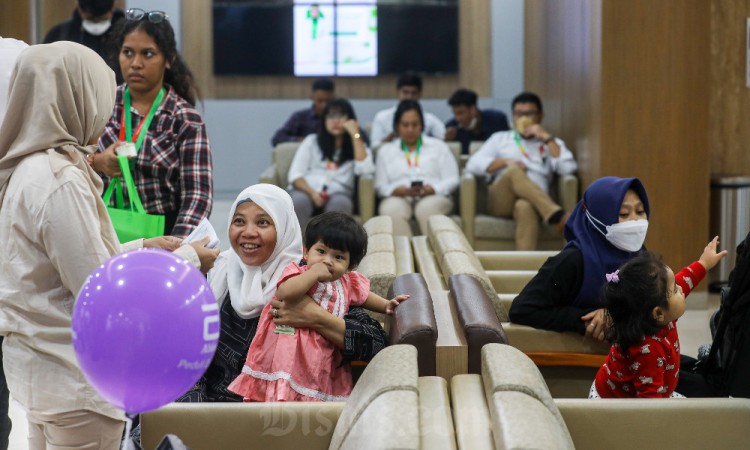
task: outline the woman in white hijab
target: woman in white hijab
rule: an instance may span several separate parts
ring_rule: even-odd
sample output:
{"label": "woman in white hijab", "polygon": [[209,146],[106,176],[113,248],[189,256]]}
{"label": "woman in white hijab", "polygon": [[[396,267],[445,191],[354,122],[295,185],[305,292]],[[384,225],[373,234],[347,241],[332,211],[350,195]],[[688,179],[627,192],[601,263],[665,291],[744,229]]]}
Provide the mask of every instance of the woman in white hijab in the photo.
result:
{"label": "woman in white hijab", "polygon": [[[100,397],[86,381],[78,366],[72,345],[71,318],[76,295],[93,269],[122,250],[101,197],[102,181],[86,162],[86,156],[96,150],[96,143],[112,111],[115,91],[114,74],[97,53],[81,45],[69,42],[30,46],[20,53],[9,84],[7,113],[0,127],[0,255],[0,334],[5,335],[3,346],[3,363],[11,395],[25,408],[29,426],[30,449],[61,448],[118,449],[125,415]],[[174,249],[179,241],[156,238],[146,241],[140,240],[132,244]],[[198,256],[208,267],[214,262],[209,251],[183,253],[197,265]]]}
{"label": "woman in white hijab", "polygon": [[[299,262],[302,256],[302,236],[291,198],[285,190],[271,184],[256,184],[242,191],[234,202],[230,211],[228,232],[231,249],[222,252],[208,278],[213,291],[220,304],[221,330],[218,347],[211,365],[196,386],[177,401],[190,402],[239,402],[243,399],[226,389],[240,373],[256,330],[262,308],[274,298],[277,282],[285,267],[291,262]],[[352,359],[368,360],[385,345],[386,337],[378,322],[373,320],[360,308],[354,308],[343,320],[332,315],[309,299],[294,308],[280,309],[280,323],[300,327],[312,327],[344,350],[345,355]]]}

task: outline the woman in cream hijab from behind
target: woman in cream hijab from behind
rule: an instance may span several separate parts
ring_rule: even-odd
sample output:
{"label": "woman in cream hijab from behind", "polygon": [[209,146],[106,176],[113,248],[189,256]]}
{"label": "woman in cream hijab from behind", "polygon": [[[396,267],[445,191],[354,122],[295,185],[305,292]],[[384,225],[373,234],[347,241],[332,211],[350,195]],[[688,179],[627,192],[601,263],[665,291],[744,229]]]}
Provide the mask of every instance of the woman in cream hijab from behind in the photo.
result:
{"label": "woman in cream hijab from behind", "polygon": [[[102,181],[86,162],[86,156],[96,150],[96,143],[114,107],[115,81],[113,73],[99,55],[82,45],[70,42],[30,46],[19,55],[9,86],[7,113],[0,128],[0,255],[0,334],[4,335],[3,362],[10,392],[26,411],[29,427],[29,445],[31,449],[60,448],[118,449],[124,425],[124,413],[104,401],[86,381],[77,364],[72,344],[71,317],[76,295],[93,269],[122,250],[101,197]],[[181,254],[206,270],[213,264],[214,252],[196,245],[181,247]],[[129,243],[129,248],[144,246],[174,249],[180,241],[163,237]]]}

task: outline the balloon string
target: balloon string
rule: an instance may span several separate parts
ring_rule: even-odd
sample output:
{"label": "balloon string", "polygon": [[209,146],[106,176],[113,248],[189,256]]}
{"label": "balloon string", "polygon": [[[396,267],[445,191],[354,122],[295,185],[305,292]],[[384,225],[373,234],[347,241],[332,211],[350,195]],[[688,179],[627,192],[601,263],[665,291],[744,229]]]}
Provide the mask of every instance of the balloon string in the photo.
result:
{"label": "balloon string", "polygon": [[136,416],[126,413],[126,426],[125,431],[124,438],[122,442],[121,450],[134,450],[134,448],[130,434],[132,429],[133,419]]}

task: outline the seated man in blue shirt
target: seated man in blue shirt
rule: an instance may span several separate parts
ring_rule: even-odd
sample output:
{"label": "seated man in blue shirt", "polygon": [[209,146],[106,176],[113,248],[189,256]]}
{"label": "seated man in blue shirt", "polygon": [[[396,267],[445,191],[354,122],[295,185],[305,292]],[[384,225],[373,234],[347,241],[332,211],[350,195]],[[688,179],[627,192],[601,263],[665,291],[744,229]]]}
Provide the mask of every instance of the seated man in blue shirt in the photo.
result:
{"label": "seated man in blue shirt", "polygon": [[494,132],[509,130],[509,125],[505,114],[498,110],[486,109],[480,110],[477,105],[477,93],[468,89],[461,88],[454,92],[448,101],[453,111],[454,118],[446,122],[446,130],[444,139],[446,142],[459,141],[462,147],[462,154],[468,154],[470,141],[486,141]]}
{"label": "seated man in blue shirt", "polygon": [[322,121],[321,115],[329,100],[334,99],[334,81],[327,79],[318,79],[313,82],[310,97],[312,101],[312,107],[294,112],[286,122],[274,135],[271,142],[273,146],[283,142],[301,142],[307,135],[317,133],[321,125]]}

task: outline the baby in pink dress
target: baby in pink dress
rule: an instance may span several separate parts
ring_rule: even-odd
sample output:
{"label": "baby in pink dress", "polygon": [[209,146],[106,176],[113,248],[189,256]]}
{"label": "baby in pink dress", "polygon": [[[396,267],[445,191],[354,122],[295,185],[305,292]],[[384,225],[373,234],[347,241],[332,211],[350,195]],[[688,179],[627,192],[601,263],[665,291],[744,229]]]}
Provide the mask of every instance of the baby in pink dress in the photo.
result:
{"label": "baby in pink dress", "polygon": [[[269,303],[264,309],[241,374],[230,384],[229,389],[243,397],[245,401],[345,401],[352,389],[351,369],[348,364],[341,365],[343,354],[333,343],[313,329],[278,326],[272,321],[279,312]],[[366,277],[353,270],[366,254],[367,238],[365,230],[350,216],[343,213],[329,212],[316,216],[308,223],[305,233],[305,259],[308,265],[288,264],[277,283],[276,299],[285,302],[298,302],[307,295],[334,316],[343,318],[351,306],[361,306],[369,310],[390,314],[409,295],[399,295],[389,301],[369,291],[370,283]]]}

